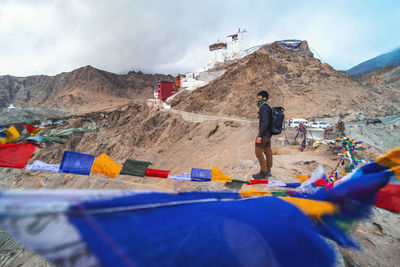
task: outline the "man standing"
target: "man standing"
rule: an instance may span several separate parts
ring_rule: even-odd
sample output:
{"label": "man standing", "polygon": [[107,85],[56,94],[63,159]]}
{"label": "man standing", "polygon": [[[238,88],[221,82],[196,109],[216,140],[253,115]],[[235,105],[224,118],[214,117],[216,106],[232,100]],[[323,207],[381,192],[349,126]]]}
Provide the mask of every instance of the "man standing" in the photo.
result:
{"label": "man standing", "polygon": [[264,91],[260,91],[257,95],[257,103],[259,110],[258,114],[259,116],[259,132],[256,138],[255,147],[255,154],[259,162],[260,166],[260,172],[252,176],[255,179],[267,179],[271,176],[272,160],[271,137],[272,136],[270,124],[271,124],[272,111],[270,106],[267,103],[269,96],[268,92]]}

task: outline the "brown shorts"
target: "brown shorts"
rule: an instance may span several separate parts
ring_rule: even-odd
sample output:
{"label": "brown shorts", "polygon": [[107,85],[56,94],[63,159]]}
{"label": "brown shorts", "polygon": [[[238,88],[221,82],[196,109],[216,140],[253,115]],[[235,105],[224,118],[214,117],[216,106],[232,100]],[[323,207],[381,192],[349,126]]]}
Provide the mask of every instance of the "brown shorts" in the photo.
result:
{"label": "brown shorts", "polygon": [[269,147],[271,147],[271,138],[266,136],[263,136],[261,140],[261,143],[256,143],[254,144],[258,147],[264,148]]}

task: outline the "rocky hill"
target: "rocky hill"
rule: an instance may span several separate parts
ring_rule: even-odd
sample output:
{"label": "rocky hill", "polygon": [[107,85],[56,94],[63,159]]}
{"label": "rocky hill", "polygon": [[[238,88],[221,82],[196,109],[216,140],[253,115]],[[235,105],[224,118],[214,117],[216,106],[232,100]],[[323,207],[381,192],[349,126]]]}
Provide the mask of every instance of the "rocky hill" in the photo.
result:
{"label": "rocky hill", "polygon": [[365,86],[372,90],[376,90],[378,93],[383,94],[390,95],[393,103],[400,104],[400,66],[395,67],[393,66],[389,66],[387,67],[381,68],[366,74],[360,76],[357,80]]}
{"label": "rocky hill", "polygon": [[323,64],[313,56],[308,47],[307,42],[303,41],[299,45],[297,49],[288,48],[280,42],[275,42],[262,48],[240,60],[226,66],[226,72],[221,76],[205,86],[197,89],[192,92],[184,92],[175,97],[172,102],[174,108],[192,112],[210,114],[220,114],[239,117],[256,118],[256,95],[259,90],[266,90],[270,93],[270,106],[284,106],[287,117],[302,117],[311,118],[316,117],[346,115],[349,120],[356,114],[361,112],[368,116],[386,115],[399,113],[399,106],[391,100],[390,93],[382,92],[378,93],[373,89],[364,86],[344,72],[337,71],[327,64]]}
{"label": "rocky hill", "polygon": [[350,74],[354,77],[357,78],[363,75],[381,68],[391,66],[395,67],[400,65],[400,47],[388,53],[383,54],[361,63],[357,65],[346,71],[346,72]]}
{"label": "rocky hill", "polygon": [[[121,165],[128,158],[153,162],[152,168],[172,170],[172,174],[188,173],[192,167],[205,168],[216,166],[235,179],[250,180],[252,174],[258,171],[258,164],[254,152],[254,138],[257,133],[257,122],[222,119],[215,120],[211,117],[204,117],[202,121],[183,116],[178,113],[146,106],[133,104],[108,113],[106,117],[96,120],[98,131],[75,134],[63,144],[44,145],[44,149],[37,149],[30,163],[37,159],[50,163],[60,164],[64,150],[76,151],[97,156],[104,152]],[[59,188],[152,190],[172,192],[187,191],[232,190],[223,183],[215,181],[205,183],[191,182],[178,182],[171,179],[145,178],[119,174],[114,180],[99,174],[92,174],[88,176],[63,173],[29,172],[18,169],[0,168],[0,189],[19,188]],[[286,129],[281,135],[273,138],[273,148],[274,160],[272,180],[279,180],[285,182],[298,182],[294,175],[299,174],[309,175],[320,163],[324,166],[326,171],[333,170],[340,158],[337,153],[343,150],[342,145],[321,145],[317,148],[307,147],[304,152],[299,152],[299,144],[292,145],[296,130]],[[398,225],[400,215],[386,215],[384,224],[381,217],[374,218],[372,222],[367,222],[357,228],[357,235],[364,245],[364,254],[346,255],[349,250],[342,251],[349,261],[378,263],[385,266],[393,266],[398,258],[392,255],[399,255],[399,239],[394,239],[388,225]],[[52,266],[11,242],[0,242],[0,250],[8,253],[0,259],[0,265],[11,266]],[[92,126],[85,118],[76,117],[68,120],[65,124],[57,126],[56,130]],[[362,157],[367,161],[377,156],[372,149],[357,152],[357,157]],[[267,190],[263,185],[250,186],[244,185],[246,189],[255,188],[259,190]],[[0,232],[0,241],[9,239]],[[377,248],[370,245],[377,243],[382,244]],[[383,228],[379,231],[371,231],[370,228],[377,229]]]}
{"label": "rocky hill", "polygon": [[11,103],[18,107],[36,107],[57,108],[83,112],[115,106],[134,101],[142,101],[153,96],[152,88],[156,86],[159,80],[171,80],[174,78],[170,75],[152,74],[144,74],[140,72],[130,72],[124,75],[119,75],[94,68],[90,66],[86,66],[67,73],[62,73],[55,76],[47,76],[43,75],[24,77],[16,77],[8,75],[0,77],[0,107],[8,107]]}
{"label": "rocky hill", "polygon": [[395,67],[393,66],[389,66],[387,67],[381,68],[371,72],[363,75],[358,78],[359,81],[364,85],[378,89],[383,88],[383,87],[397,89],[400,91],[400,66]]}

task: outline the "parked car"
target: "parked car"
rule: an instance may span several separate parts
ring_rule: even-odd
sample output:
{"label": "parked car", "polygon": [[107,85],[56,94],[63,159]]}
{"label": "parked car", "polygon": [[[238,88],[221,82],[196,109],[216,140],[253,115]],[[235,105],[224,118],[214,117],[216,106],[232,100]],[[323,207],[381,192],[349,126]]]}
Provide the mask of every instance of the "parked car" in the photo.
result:
{"label": "parked car", "polygon": [[309,126],[309,122],[307,120],[299,118],[293,118],[289,119],[289,127],[296,128],[298,128],[300,124],[302,124],[308,127]]}
{"label": "parked car", "polygon": [[382,122],[380,119],[376,118],[369,118],[368,120],[367,118],[366,125],[371,124],[383,123]]}
{"label": "parked car", "polygon": [[330,125],[328,123],[324,122],[313,122],[311,125],[312,128],[317,128],[326,129],[330,128]]}

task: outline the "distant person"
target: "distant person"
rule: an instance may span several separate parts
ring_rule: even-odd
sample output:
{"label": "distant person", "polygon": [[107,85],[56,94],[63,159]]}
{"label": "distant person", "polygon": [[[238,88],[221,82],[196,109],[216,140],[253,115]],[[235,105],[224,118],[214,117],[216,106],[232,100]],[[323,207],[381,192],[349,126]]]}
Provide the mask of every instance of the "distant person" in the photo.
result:
{"label": "distant person", "polygon": [[345,125],[343,121],[340,119],[342,118],[340,118],[336,126],[336,129],[339,134],[341,138],[345,136]]}
{"label": "distant person", "polygon": [[303,138],[303,140],[306,135],[307,130],[305,125],[302,123],[300,123],[298,127],[298,131],[294,139],[294,144],[296,144],[297,136],[298,138],[300,134],[301,134]]}
{"label": "distant person", "polygon": [[254,175],[253,174],[253,178],[258,180],[267,179],[271,176],[271,170],[273,161],[272,159],[271,138],[272,134],[270,125],[271,123],[272,112],[271,108],[267,103],[269,96],[268,92],[264,91],[260,91],[257,95],[257,104],[259,109],[258,113],[259,117],[259,132],[256,138],[255,143],[255,154],[259,162],[260,168],[260,172]]}

